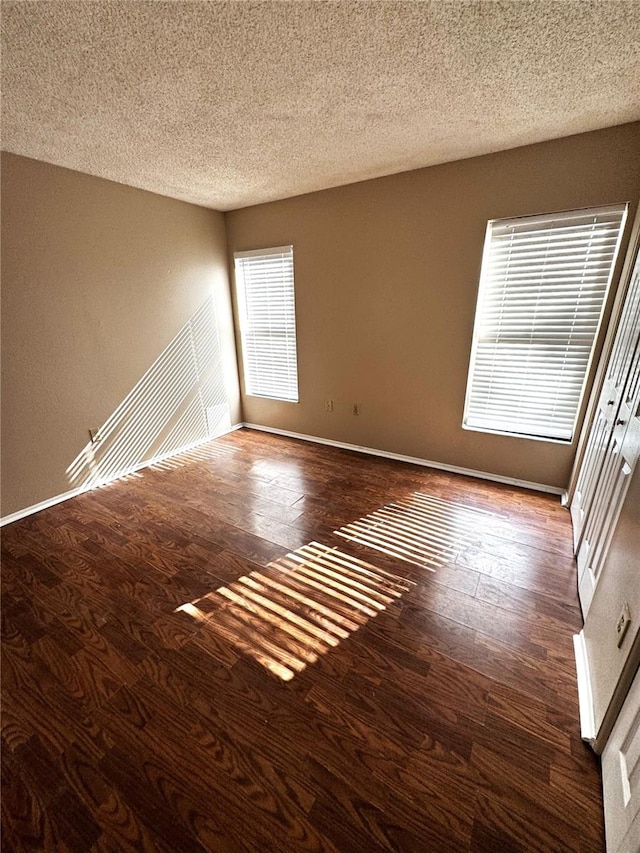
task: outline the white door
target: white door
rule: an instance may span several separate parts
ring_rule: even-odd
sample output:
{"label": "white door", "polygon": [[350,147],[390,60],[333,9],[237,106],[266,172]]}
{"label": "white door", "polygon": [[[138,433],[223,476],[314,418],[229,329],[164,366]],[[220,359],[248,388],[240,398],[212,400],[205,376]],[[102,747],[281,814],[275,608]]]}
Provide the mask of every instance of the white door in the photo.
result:
{"label": "white door", "polygon": [[636,263],[621,318],[620,325],[614,343],[597,409],[592,426],[574,496],[571,505],[571,512],[575,546],[578,551],[584,526],[591,508],[607,453],[615,421],[619,419],[618,411],[628,377],[631,357],[636,346],[640,324],[640,281],[639,254]]}
{"label": "white door", "polygon": [[572,507],[575,537],[579,544],[577,556],[579,594],[584,616],[586,616],[615,528],[631,477],[640,452],[640,255],[638,255],[609,364],[597,414],[590,435]]}
{"label": "white door", "polygon": [[635,678],[602,755],[602,765],[606,839],[607,853],[640,853],[640,671]]}

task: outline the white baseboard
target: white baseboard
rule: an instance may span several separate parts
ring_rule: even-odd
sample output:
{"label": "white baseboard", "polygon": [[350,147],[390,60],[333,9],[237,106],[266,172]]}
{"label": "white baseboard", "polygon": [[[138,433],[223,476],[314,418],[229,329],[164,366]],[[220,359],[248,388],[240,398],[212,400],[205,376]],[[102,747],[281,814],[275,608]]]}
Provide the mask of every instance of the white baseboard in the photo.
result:
{"label": "white baseboard", "polygon": [[[361,453],[390,459],[426,467],[537,491],[559,495],[565,494],[565,490],[561,488],[503,476],[405,455],[333,440],[245,422],[236,424],[229,429],[227,433],[243,427],[301,440],[335,447]],[[1,527],[77,496],[92,489],[193,449],[211,440],[208,436],[201,441],[193,443],[171,452],[151,459],[122,471],[107,480],[80,487],[52,497],[6,516],[0,519]]]}
{"label": "white baseboard", "polygon": [[222,435],[227,434],[243,427],[243,423],[237,423],[220,435],[214,436],[209,436],[201,440],[182,447],[176,450],[155,457],[121,471],[117,474],[101,481],[73,489],[12,513],[0,519],[0,528],[20,519],[31,515],[113,481],[129,475],[148,467],[194,449]]}
{"label": "white baseboard", "polygon": [[581,729],[581,736],[583,740],[593,745],[596,737],[595,711],[593,701],[587,651],[583,631],[573,636],[575,659],[576,663],[580,721]]}
{"label": "white baseboard", "polygon": [[372,455],[445,471],[537,491],[559,495],[565,494],[565,490],[561,488],[503,476],[405,455],[385,451],[373,448],[350,444],[320,437],[307,435],[251,423],[244,422],[244,427],[292,438],[331,446],[365,454]]}
{"label": "white baseboard", "polygon": [[38,503],[12,513],[4,517],[0,518],[0,527],[2,527],[16,521],[79,495],[88,490],[88,487],[80,487],[52,497]]}

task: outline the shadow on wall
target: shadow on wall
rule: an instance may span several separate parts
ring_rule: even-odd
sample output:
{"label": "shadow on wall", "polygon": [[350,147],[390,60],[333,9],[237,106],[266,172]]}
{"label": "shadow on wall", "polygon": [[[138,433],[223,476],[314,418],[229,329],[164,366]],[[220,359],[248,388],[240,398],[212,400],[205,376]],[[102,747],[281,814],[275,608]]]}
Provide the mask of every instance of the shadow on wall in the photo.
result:
{"label": "shadow on wall", "polygon": [[230,412],[224,389],[218,326],[213,298],[211,296],[183,327],[116,409],[99,429],[93,442],[89,442],[67,468],[68,479],[77,488],[89,488],[103,484],[133,471],[144,463],[171,455],[230,429]]}

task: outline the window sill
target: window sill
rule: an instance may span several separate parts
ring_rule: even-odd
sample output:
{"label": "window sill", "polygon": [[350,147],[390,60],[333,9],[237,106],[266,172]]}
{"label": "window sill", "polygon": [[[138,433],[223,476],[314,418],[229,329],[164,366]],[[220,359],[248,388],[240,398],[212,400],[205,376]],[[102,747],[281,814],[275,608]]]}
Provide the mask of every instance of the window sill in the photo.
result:
{"label": "window sill", "polygon": [[463,423],[461,427],[465,430],[514,438],[570,446],[574,442],[575,434],[569,439],[563,439],[548,437],[537,436],[528,434],[511,432],[483,427],[470,426]]}

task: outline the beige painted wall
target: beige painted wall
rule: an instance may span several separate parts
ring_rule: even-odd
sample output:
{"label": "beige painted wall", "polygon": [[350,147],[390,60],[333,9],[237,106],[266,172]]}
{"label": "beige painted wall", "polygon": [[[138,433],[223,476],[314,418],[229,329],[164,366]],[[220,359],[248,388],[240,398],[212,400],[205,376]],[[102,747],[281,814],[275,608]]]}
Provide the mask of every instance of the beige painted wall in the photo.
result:
{"label": "beige painted wall", "polygon": [[[599,729],[631,649],[640,631],[640,465],[636,465],[599,582],[596,588],[584,625],[584,634],[588,657],[596,727]],[[616,622],[626,600],[631,608],[631,623],[621,647],[617,648]]]}
{"label": "beige painted wall", "polygon": [[240,417],[223,214],[10,154],[2,154],[2,517],[71,489],[66,469],[86,444],[88,428],[102,425],[170,342],[212,295],[219,326],[224,393],[230,405],[232,423]]}
{"label": "beige painted wall", "polygon": [[[369,181],[226,213],[229,252],[294,244],[300,391],[299,404],[281,403],[243,395],[244,421],[361,445],[558,487],[566,487],[576,446],[464,431],[461,426],[480,265],[487,220],[625,201],[630,201],[632,222],[640,186],[640,122],[619,127]],[[324,399],[334,399],[334,412],[324,413]],[[352,402],[360,403],[360,417],[351,415]]]}

